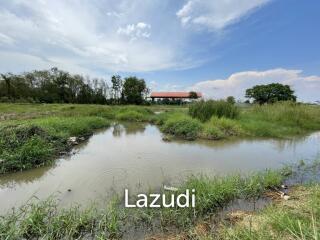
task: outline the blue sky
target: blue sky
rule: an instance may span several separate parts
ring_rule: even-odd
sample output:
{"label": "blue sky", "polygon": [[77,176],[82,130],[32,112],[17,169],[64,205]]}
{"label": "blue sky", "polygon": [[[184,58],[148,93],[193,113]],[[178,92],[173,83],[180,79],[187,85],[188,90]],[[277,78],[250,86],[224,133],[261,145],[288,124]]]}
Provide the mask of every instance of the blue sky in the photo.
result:
{"label": "blue sky", "polygon": [[76,73],[109,79],[112,74],[119,74],[123,76],[136,75],[145,79],[152,90],[180,91],[191,90],[202,91],[207,98],[223,98],[231,94],[242,99],[245,89],[254,85],[278,82],[291,85],[295,90],[300,100],[313,102],[320,99],[320,27],[320,2],[316,0],[303,1],[299,0],[141,0],[60,0],[53,1],[45,0],[1,0],[0,5],[0,71],[17,73],[35,69],[47,69],[54,66]]}

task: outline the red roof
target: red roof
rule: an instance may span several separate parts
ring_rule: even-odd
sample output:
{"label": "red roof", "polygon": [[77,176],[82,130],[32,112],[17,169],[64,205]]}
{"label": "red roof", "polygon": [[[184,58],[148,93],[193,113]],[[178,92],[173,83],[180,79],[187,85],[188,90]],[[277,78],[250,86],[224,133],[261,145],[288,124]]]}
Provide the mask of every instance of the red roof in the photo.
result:
{"label": "red roof", "polygon": [[[152,92],[150,97],[153,98],[189,98],[190,96],[190,92]],[[198,92],[197,91],[197,96],[200,97],[202,97],[202,93]]]}

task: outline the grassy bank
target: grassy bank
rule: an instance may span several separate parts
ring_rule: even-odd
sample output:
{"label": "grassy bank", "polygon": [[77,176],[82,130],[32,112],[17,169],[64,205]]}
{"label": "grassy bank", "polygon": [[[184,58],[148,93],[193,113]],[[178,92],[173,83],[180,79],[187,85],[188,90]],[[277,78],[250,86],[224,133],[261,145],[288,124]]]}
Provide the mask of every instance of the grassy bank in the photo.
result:
{"label": "grassy bank", "polygon": [[61,153],[70,150],[73,144],[67,141],[71,137],[76,137],[86,139],[96,129],[109,126],[110,122],[106,119],[99,117],[83,117],[79,118],[67,117],[46,117],[46,118],[18,121],[13,121],[0,126],[0,173],[4,173],[25,170],[46,164],[52,160]]}
{"label": "grassy bank", "polygon": [[[58,210],[56,201],[52,200],[29,203],[17,210],[14,210],[0,218],[0,239],[35,239],[39,238],[50,239],[59,239],[63,238],[68,239],[108,239],[112,238],[117,239],[121,238],[130,229],[142,228],[151,230],[151,232],[161,230],[165,234],[167,231],[184,232],[198,222],[206,219],[220,210],[234,199],[243,198],[253,200],[262,195],[265,191],[282,183],[284,177],[280,171],[267,171],[245,177],[241,177],[238,175],[223,177],[208,177],[202,176],[189,178],[178,190],[182,192],[186,189],[196,188],[196,208],[179,208],[141,209],[127,209],[123,208],[122,201],[116,200],[112,202],[104,208],[93,207],[85,209],[74,207],[61,210]],[[172,194],[168,192],[165,194]]]}
{"label": "grassy bank", "polygon": [[0,174],[3,173],[19,171],[29,169],[49,163],[60,154],[70,150],[73,146],[72,142],[67,140],[71,137],[77,137],[77,141],[86,139],[97,129],[109,126],[112,121],[149,121],[153,114],[152,110],[146,108],[133,106],[116,106],[112,107],[97,105],[61,105],[55,104],[49,105],[37,104],[0,104],[1,113],[0,118]]}
{"label": "grassy bank", "polygon": [[320,184],[314,184],[312,185],[295,187],[290,192],[292,199],[291,201],[284,201],[278,202],[257,213],[243,212],[239,214],[240,216],[236,223],[228,226],[226,225],[222,228],[219,235],[224,239],[295,239],[319,239],[320,235]]}
{"label": "grassy bank", "polygon": [[[320,130],[320,107],[316,106],[286,102],[269,105],[255,105],[245,108],[239,108],[239,114],[233,113],[237,110],[231,109],[229,106],[225,107],[228,113],[223,113],[223,110],[213,115],[203,115],[198,108],[198,112],[191,108],[193,114],[189,115],[186,111],[179,111],[164,113],[160,116],[156,122],[160,125],[163,132],[179,137],[187,139],[194,139],[198,138],[209,139],[221,139],[235,136],[268,137],[285,138],[294,136],[294,135],[307,133],[313,131]],[[200,117],[191,117],[195,115]]]}

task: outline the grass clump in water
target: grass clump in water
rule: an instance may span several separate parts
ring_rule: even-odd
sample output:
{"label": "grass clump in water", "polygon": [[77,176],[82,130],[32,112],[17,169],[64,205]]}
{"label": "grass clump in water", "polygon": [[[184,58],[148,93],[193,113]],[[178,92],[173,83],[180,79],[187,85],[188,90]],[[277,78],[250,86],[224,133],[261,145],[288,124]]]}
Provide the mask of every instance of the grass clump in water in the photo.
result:
{"label": "grass clump in water", "polygon": [[195,102],[189,106],[189,115],[194,118],[196,118],[203,122],[207,121],[213,116],[215,116],[219,118],[223,117],[233,119],[239,116],[239,111],[238,107],[233,104],[223,100],[210,100],[206,101],[202,100],[203,101]]}
{"label": "grass clump in water", "polygon": [[168,134],[169,134],[189,140],[193,140],[197,138],[203,126],[202,125],[197,119],[193,119],[190,117],[183,114],[172,114],[164,123],[162,127],[161,126],[162,131]]}

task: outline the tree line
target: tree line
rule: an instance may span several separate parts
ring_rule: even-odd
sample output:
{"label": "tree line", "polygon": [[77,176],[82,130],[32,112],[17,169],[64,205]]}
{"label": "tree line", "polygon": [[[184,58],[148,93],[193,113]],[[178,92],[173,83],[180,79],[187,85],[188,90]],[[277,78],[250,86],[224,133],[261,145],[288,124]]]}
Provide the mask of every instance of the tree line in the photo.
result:
{"label": "tree line", "polygon": [[128,77],[123,79],[119,76],[112,76],[111,81],[111,86],[109,86],[106,80],[101,78],[91,78],[76,74],[71,74],[65,71],[60,70],[56,67],[49,70],[26,72],[22,74],[14,74],[10,73],[4,74],[0,74],[0,102],[28,102],[51,103],[68,103],[91,104],[143,104],[149,91],[144,80],[136,77]]}
{"label": "tree line", "polygon": [[[0,102],[27,102],[50,103],[68,103],[91,104],[140,104],[147,103],[146,99],[150,91],[147,87],[145,80],[133,76],[122,79],[119,75],[112,76],[110,86],[105,79],[102,79],[85,77],[81,75],[68,73],[57,68],[53,68],[49,70],[26,72],[22,74],[14,74],[10,73],[4,74],[0,74]],[[259,104],[272,103],[279,101],[296,101],[296,97],[293,90],[287,85],[276,83],[264,85],[257,85],[246,90],[246,98],[250,99]],[[157,102],[161,104],[181,104],[181,100],[173,99],[172,100],[164,99]],[[234,105],[235,99],[231,96],[226,100]],[[190,92],[191,99],[196,98],[197,92]]]}

